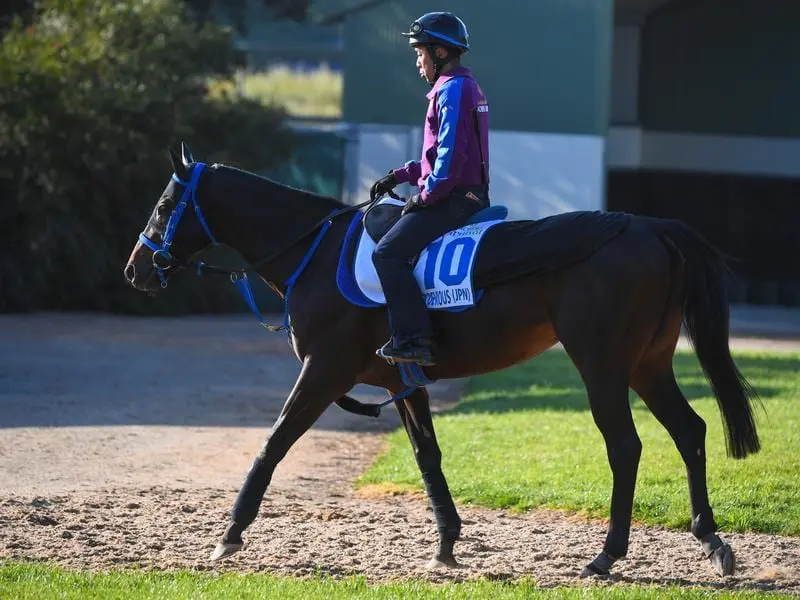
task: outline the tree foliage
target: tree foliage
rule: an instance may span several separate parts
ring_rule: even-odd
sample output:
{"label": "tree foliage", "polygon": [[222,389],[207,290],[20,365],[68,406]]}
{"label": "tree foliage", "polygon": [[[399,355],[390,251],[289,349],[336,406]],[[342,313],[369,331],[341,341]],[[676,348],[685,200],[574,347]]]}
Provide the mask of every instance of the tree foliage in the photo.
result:
{"label": "tree foliage", "polygon": [[211,18],[214,14],[226,16],[240,33],[246,33],[248,29],[247,24],[247,10],[250,5],[260,3],[268,10],[268,14],[273,21],[289,20],[301,23],[308,22],[310,6],[310,0],[184,0],[193,10],[196,17],[201,24]]}
{"label": "tree foliage", "polygon": [[[238,31],[243,33],[247,31],[246,15],[248,6],[254,3],[260,3],[267,8],[272,18],[277,21],[285,19],[301,23],[309,20],[310,0],[183,0],[192,10],[194,16],[200,25],[204,24],[208,20],[212,20],[212,14],[225,15],[234,25]],[[15,16],[27,21],[33,13],[34,0],[1,0],[0,5],[0,31],[5,30]]]}
{"label": "tree foliage", "polygon": [[[199,159],[237,164],[256,170],[271,168],[288,153],[292,140],[280,112],[226,93],[210,93],[208,83],[231,75],[236,56],[230,33],[209,22],[198,28],[185,5],[164,0],[48,0],[37,7],[29,25],[17,18],[0,42],[0,311],[62,308],[144,310],[140,295],[125,287],[120,273],[138,233],[171,174],[166,149],[185,139]],[[216,295],[199,294],[196,286],[180,286],[186,293],[170,291],[169,300],[157,305],[166,310],[208,310],[231,305],[227,287]]]}

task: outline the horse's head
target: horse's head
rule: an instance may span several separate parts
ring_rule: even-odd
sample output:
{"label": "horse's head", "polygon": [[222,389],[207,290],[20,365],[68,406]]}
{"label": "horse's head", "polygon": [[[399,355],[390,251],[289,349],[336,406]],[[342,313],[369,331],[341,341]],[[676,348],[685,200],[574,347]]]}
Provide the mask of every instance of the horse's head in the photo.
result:
{"label": "horse's head", "polygon": [[134,247],[124,270],[125,279],[135,288],[141,291],[155,292],[160,287],[166,287],[168,279],[173,273],[187,266],[190,258],[210,244],[216,242],[200,209],[197,198],[199,182],[206,166],[202,163],[195,163],[187,146],[182,143],[180,156],[170,148],[170,154],[174,174],[157,202],[147,223]]}

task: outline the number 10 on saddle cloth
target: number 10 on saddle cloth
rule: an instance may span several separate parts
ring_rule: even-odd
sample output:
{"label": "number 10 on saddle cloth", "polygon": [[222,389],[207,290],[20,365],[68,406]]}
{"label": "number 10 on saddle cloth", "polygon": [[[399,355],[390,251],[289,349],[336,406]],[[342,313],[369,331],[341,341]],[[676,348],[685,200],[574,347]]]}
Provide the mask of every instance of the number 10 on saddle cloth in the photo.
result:
{"label": "number 10 on saddle cloth", "polygon": [[[469,224],[445,234],[433,242],[422,251],[414,268],[414,275],[424,296],[427,307],[432,310],[443,309],[464,309],[473,306],[477,299],[473,284],[472,273],[481,239],[490,228],[504,220],[500,219]],[[386,304],[377,274],[372,263],[372,255],[376,245],[369,235],[362,234],[356,253],[354,264],[355,279],[360,290],[366,297],[377,305]]]}

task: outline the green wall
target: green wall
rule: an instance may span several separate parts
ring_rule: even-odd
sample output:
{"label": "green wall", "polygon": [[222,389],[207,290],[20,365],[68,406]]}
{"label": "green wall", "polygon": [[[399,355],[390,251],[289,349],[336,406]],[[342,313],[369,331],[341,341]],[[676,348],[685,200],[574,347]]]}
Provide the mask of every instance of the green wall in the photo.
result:
{"label": "green wall", "polygon": [[681,2],[667,7],[647,20],[643,33],[640,102],[640,121],[647,130],[775,137],[800,137],[800,13],[800,0],[699,0],[691,3]]}
{"label": "green wall", "polygon": [[291,157],[273,169],[262,174],[282,183],[336,198],[341,198],[344,190],[344,165],[347,139],[343,133],[332,131],[305,129],[296,129],[297,137]]}
{"label": "green wall", "polygon": [[613,0],[492,0],[442,0],[434,6],[427,0],[394,0],[348,18],[345,27],[345,59],[344,119],[348,122],[417,125],[423,121],[428,85],[417,76],[414,55],[399,32],[406,31],[414,17],[432,10],[451,10],[463,18],[469,29],[473,48],[463,63],[473,69],[492,106],[491,121],[493,129],[507,130],[605,135],[608,123],[611,39],[613,16]]}

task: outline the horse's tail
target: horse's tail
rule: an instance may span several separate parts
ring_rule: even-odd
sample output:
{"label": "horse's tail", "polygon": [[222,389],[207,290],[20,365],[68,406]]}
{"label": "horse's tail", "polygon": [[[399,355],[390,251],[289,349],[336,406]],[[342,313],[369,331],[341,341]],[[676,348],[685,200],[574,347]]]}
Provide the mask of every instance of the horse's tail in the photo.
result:
{"label": "horse's tail", "polygon": [[709,381],[722,415],[725,428],[727,454],[736,458],[742,458],[761,449],[751,404],[759,397],[733,361],[729,347],[729,305],[725,277],[728,272],[726,263],[721,253],[690,227],[678,220],[668,220],[659,222],[658,229],[679,251],[684,261],[683,310],[682,320],[706,376]]}

